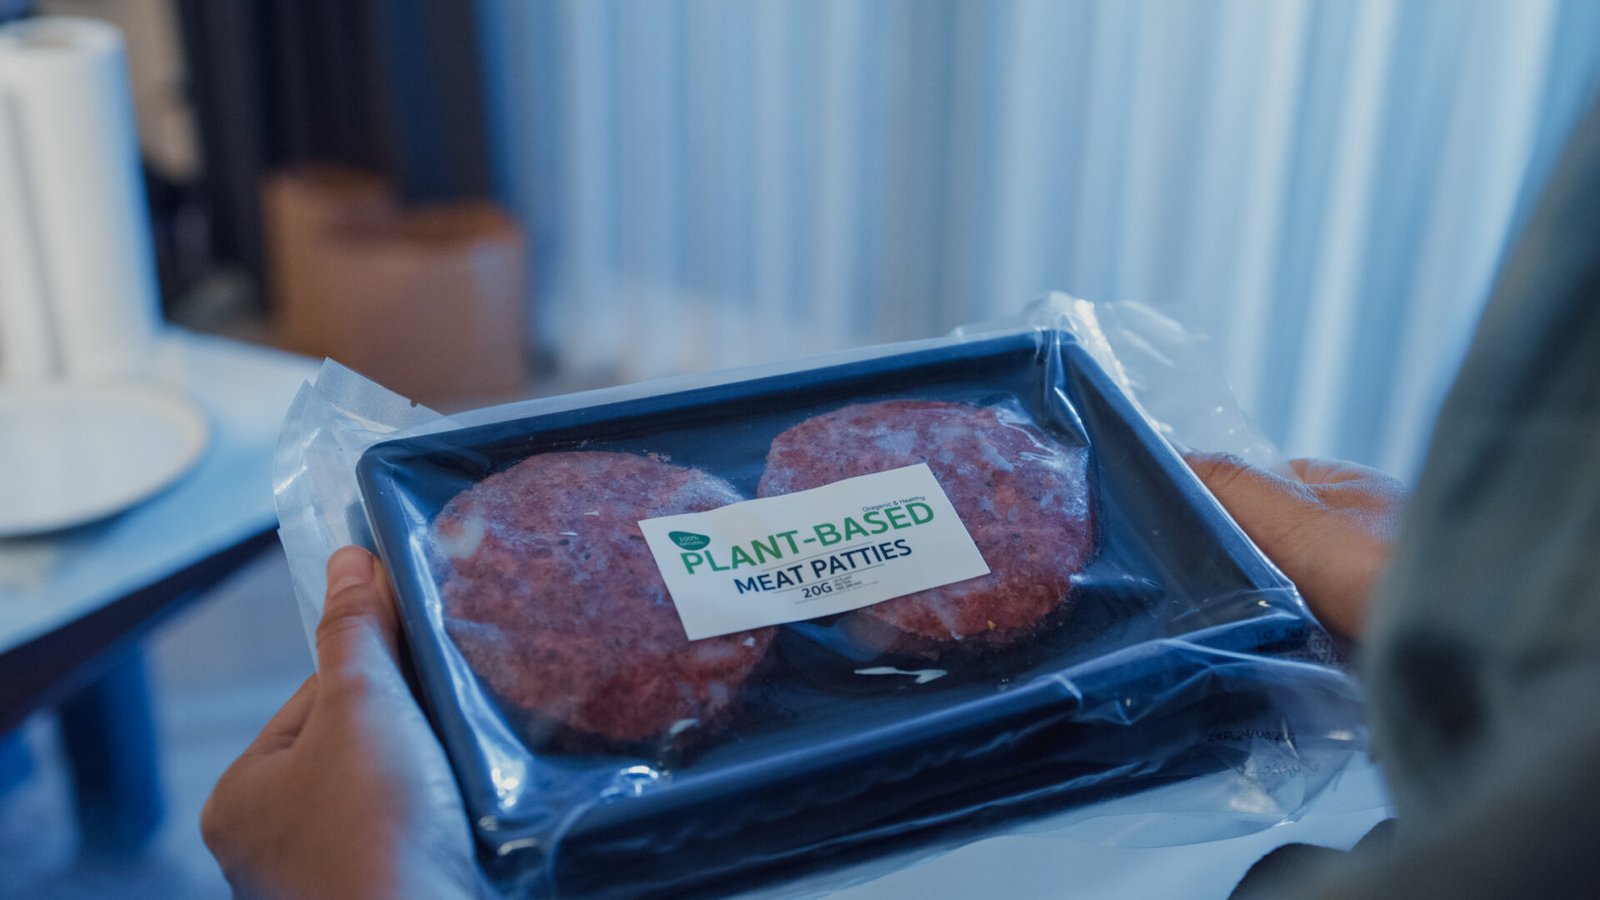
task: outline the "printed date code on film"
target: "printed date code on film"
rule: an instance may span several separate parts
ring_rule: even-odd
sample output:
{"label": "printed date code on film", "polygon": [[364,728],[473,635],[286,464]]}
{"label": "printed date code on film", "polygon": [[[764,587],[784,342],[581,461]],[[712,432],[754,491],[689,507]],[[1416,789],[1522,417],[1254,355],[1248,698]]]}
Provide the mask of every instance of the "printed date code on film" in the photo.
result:
{"label": "printed date code on film", "polygon": [[639,524],[689,638],[698,639],[855,610],[893,598],[987,574],[988,567],[934,475],[925,463],[845,480],[788,495],[745,501],[705,512],[645,519]]}

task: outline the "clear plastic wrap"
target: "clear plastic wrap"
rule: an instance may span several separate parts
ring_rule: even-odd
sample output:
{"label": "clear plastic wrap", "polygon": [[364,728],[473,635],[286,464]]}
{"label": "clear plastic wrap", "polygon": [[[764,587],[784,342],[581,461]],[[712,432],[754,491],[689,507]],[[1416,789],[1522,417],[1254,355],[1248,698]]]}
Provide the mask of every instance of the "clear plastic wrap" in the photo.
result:
{"label": "clear plastic wrap", "polygon": [[[1190,823],[1189,839],[1219,838],[1292,817],[1364,744],[1359,697],[1291,583],[1255,549],[1186,468],[1172,443],[1232,451],[1269,465],[1276,460],[1195,354],[1192,334],[1146,306],[1100,306],[1056,294],[1012,320],[966,327],[947,337],[741,371],[656,382],[440,417],[332,368],[300,396],[286,424],[278,462],[280,517],[309,629],[320,610],[319,565],[340,542],[374,545],[393,577],[423,701],[451,758],[492,879],[512,892],[554,896],[726,894],[856,862],[923,850],[1138,791]],[[704,509],[921,462],[936,476],[987,562],[990,574],[858,610],[688,641],[636,521]],[[861,541],[864,568],[898,552],[876,536]],[[1181,790],[1205,774],[1205,791]]]}

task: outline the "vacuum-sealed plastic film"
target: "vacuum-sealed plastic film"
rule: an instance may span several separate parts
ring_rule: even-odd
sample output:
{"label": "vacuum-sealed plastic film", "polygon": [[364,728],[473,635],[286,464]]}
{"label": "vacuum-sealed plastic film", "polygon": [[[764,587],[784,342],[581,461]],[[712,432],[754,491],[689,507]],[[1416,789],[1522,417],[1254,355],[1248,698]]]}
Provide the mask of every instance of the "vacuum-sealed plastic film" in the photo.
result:
{"label": "vacuum-sealed plastic film", "polygon": [[[369,535],[391,572],[425,704],[449,753],[493,877],[508,889],[550,895],[641,895],[733,891],[908,848],[933,846],[1053,811],[1231,769],[1287,817],[1361,745],[1358,698],[1293,587],[1230,522],[1128,391],[1130,379],[1090,305],[1054,297],[1015,321],[965,329],[945,339],[504,407],[446,419],[387,403],[383,415],[308,396],[285,434],[285,542],[293,556],[325,558],[339,518],[353,540]],[[343,474],[318,478],[303,462],[336,443]],[[306,524],[305,495],[321,497],[320,529]],[[1265,776],[1261,753],[1280,757]]]}

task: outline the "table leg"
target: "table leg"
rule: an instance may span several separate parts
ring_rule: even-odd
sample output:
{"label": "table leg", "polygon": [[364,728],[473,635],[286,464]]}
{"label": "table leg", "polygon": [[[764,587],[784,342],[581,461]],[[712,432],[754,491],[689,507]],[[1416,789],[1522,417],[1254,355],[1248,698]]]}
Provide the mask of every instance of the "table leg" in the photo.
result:
{"label": "table leg", "polygon": [[0,798],[4,797],[11,789],[29,778],[35,769],[21,729],[8,733],[0,734]]}
{"label": "table leg", "polygon": [[136,647],[103,675],[58,706],[62,740],[74,777],[76,807],[81,843],[87,849],[115,854],[138,851],[158,832],[164,815],[155,730],[142,648]]}

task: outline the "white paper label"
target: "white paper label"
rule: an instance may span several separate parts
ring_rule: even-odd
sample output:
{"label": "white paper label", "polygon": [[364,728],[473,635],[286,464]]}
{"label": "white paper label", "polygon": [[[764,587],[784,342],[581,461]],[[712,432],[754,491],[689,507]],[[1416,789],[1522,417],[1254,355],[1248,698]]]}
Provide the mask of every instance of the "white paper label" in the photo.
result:
{"label": "white paper label", "polygon": [[987,574],[988,567],[927,464],[917,464],[781,496],[745,501],[709,511],[642,520],[638,523],[665,581],[688,637],[693,640],[850,611],[890,599]]}

